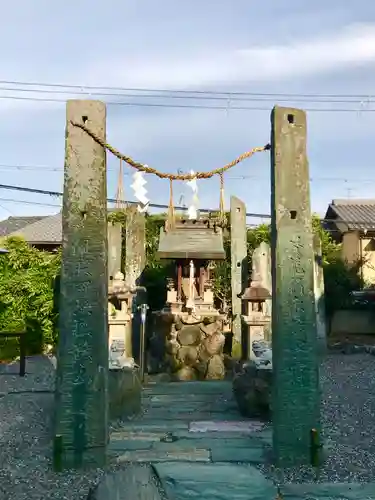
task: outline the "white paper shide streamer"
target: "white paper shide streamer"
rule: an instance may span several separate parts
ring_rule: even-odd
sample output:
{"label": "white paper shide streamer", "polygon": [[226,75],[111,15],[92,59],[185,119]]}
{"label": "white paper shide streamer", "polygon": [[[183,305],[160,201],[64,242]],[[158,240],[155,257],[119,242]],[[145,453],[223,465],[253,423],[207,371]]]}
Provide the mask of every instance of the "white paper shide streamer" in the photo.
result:
{"label": "white paper shide streamer", "polygon": [[133,189],[135,197],[139,203],[138,206],[138,212],[145,212],[148,208],[150,202],[146,195],[147,193],[145,186],[147,182],[144,177],[143,172],[137,170],[133,175],[133,183],[130,187]]}
{"label": "white paper shide streamer", "polygon": [[[197,220],[198,216],[198,201],[199,203],[198,194],[198,190],[197,181],[196,177],[194,177],[190,180],[186,181],[186,183],[193,193],[192,201],[188,209],[188,216],[190,220]],[[191,169],[190,173],[193,177],[195,173],[195,172]]]}

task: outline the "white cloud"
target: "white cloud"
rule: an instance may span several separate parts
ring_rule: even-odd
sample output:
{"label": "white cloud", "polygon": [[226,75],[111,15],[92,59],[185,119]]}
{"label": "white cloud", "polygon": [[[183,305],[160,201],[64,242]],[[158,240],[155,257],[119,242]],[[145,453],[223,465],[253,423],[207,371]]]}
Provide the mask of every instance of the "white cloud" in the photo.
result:
{"label": "white cloud", "polygon": [[221,47],[214,51],[203,56],[153,59],[133,60],[129,58],[98,62],[85,72],[87,80],[109,85],[115,82],[117,86],[121,85],[130,87],[153,88],[193,88],[214,85],[241,85],[251,82],[259,82],[272,81],[277,78],[286,80],[298,77],[308,77],[350,68],[354,65],[370,64],[375,61],[375,24],[357,24],[345,28],[332,34],[305,39],[295,40],[287,44],[256,46],[250,48],[228,51],[223,51]]}

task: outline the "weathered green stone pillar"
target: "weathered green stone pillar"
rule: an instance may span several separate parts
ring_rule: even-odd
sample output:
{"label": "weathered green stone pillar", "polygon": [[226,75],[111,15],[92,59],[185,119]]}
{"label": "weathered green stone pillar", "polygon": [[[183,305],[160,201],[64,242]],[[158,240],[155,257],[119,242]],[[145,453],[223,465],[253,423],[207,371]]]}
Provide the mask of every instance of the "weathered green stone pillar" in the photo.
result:
{"label": "weathered green stone pillar", "polygon": [[276,462],[282,466],[296,464],[311,463],[312,451],[311,445],[312,429],[320,430],[319,359],[317,345],[317,332],[314,293],[314,259],[312,225],[310,207],[308,162],[306,152],[306,116],[304,111],[297,109],[275,107],[272,114],[271,158],[272,276],[273,299],[272,308],[273,387],[272,411],[273,415],[273,445]]}
{"label": "weathered green stone pillar", "polygon": [[139,212],[136,205],[131,205],[126,210],[126,239],[125,272],[125,277],[127,284],[133,288],[138,285],[145,266],[145,218],[144,214]]}
{"label": "weathered green stone pillar", "polygon": [[231,196],[230,203],[231,239],[231,278],[232,300],[232,311],[233,317],[232,330],[233,334],[232,347],[232,356],[235,358],[242,358],[248,351],[249,346],[246,345],[245,333],[247,329],[244,325],[241,317],[243,310],[243,302],[240,297],[247,285],[248,278],[247,251],[246,209],[245,205],[238,197]]}
{"label": "weathered green stone pillar", "polygon": [[103,102],[71,100],[67,104],[66,143],[62,220],[63,240],[59,309],[59,337],[57,369],[55,413],[55,438],[54,461],[61,467],[99,466],[104,464],[108,439],[108,408],[107,387],[108,365],[108,327],[107,314],[108,308],[107,245],[106,151],[81,129],[72,125],[71,121],[85,124],[104,140],[106,135],[106,108]]}
{"label": "weathered green stone pillar", "polygon": [[122,271],[122,224],[118,223],[108,223],[108,275],[109,279],[114,277],[118,271]]}
{"label": "weathered green stone pillar", "polygon": [[[139,212],[136,205],[130,205],[126,211],[126,227],[125,276],[126,284],[132,288],[141,285],[142,277],[146,262],[146,235],[145,218],[144,214]],[[133,317],[131,324],[129,324],[129,330],[127,333],[127,338],[131,337],[132,350],[131,354],[139,364],[141,324],[140,321],[140,312],[137,307],[147,298],[140,292],[133,296],[131,307],[132,307]]]}
{"label": "weathered green stone pillar", "polygon": [[320,355],[324,356],[327,351],[327,332],[326,321],[325,298],[325,290],[324,281],[323,262],[321,241],[318,234],[315,234],[313,239],[314,251],[314,285],[315,303],[317,327],[318,348]]}

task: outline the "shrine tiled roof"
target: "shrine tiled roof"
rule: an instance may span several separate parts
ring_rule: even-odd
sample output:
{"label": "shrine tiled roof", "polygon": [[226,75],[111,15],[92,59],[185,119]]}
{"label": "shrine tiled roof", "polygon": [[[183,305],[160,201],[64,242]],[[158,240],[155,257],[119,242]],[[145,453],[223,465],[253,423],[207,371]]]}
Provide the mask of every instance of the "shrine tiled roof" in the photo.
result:
{"label": "shrine tiled roof", "polygon": [[160,234],[158,254],[159,259],[191,259],[214,260],[221,260],[225,259],[225,253],[223,245],[223,237],[221,228],[212,225],[207,221],[180,221],[174,228],[168,231],[161,227]]}

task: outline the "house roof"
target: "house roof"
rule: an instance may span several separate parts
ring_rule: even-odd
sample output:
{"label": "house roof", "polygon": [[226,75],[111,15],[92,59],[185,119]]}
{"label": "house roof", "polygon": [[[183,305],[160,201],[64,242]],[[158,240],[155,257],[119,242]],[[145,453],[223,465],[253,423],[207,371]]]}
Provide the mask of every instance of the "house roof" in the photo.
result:
{"label": "house roof", "polygon": [[62,218],[61,213],[50,216],[44,216],[35,222],[28,225],[7,235],[8,236],[18,236],[24,238],[29,244],[61,244],[62,240]]}
{"label": "house roof", "polygon": [[329,206],[325,218],[335,223],[340,230],[375,230],[375,199],[360,199],[354,200],[334,199]]}
{"label": "house roof", "polygon": [[161,227],[159,240],[158,257],[161,259],[193,259],[216,260],[221,260],[225,259],[225,252],[223,246],[223,237],[221,228],[210,227],[208,221],[202,222],[181,221],[174,229],[167,232]]}
{"label": "house roof", "polygon": [[7,219],[0,222],[0,237],[6,236],[23,228],[30,224],[32,224],[44,218],[46,216],[30,216],[18,217],[12,216]]}

